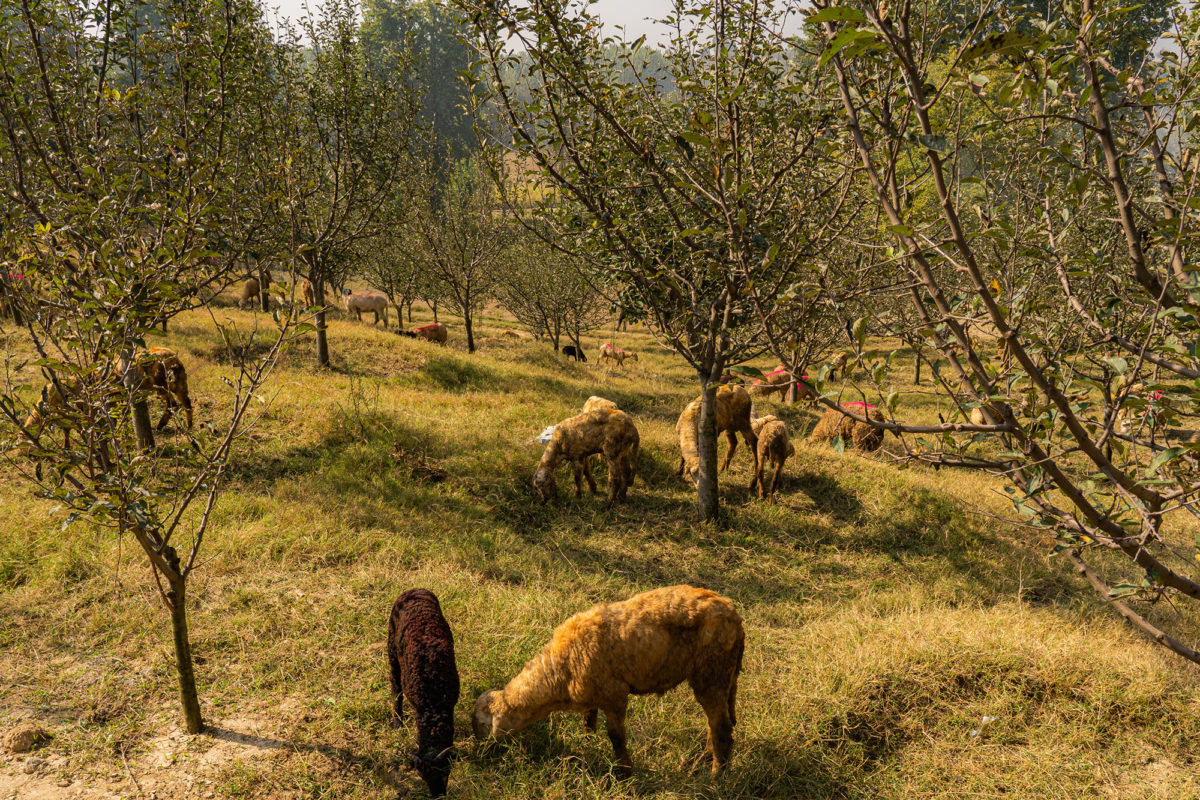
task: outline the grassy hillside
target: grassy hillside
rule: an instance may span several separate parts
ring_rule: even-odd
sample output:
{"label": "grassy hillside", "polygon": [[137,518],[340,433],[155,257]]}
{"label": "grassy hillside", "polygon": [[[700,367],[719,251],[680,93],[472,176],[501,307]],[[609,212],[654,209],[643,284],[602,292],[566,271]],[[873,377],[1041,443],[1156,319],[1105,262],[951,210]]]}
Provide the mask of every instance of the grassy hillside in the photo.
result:
{"label": "grassy hillside", "polygon": [[[1038,542],[1013,526],[994,480],[973,473],[908,469],[798,441],[775,508],[749,496],[750,457],[739,454],[721,489],[727,516],[720,527],[696,524],[689,487],[675,477],[674,421],[695,390],[686,367],[636,331],[617,340],[643,354],[641,363],[615,373],[593,364],[567,363],[543,344],[497,336],[511,322],[483,319],[482,350],[469,357],[458,334],[445,349],[341,319],[331,323],[334,370],[317,370],[309,342],[290,351],[235,462],[192,588],[191,620],[204,712],[215,736],[180,737],[167,617],[133,542],[115,542],[78,526],[64,533],[22,484],[0,477],[0,732],[32,717],[55,735],[29,775],[24,757],[0,756],[0,798],[54,788],[90,796],[361,798],[426,797],[422,783],[402,767],[415,731],[390,727],[383,647],[390,604],[403,589],[422,585],[437,592],[454,632],[463,692],[457,716],[461,757],[451,777],[452,798],[693,797],[728,798],[1195,797],[1197,686],[1195,673],[1132,634]],[[686,689],[633,700],[628,724],[636,777],[617,782],[606,737],[586,734],[578,715],[558,715],[502,745],[470,742],[468,716],[478,692],[502,685],[543,644],[558,621],[592,604],[683,581],[730,595],[746,622],[747,642],[731,768],[718,780],[689,771],[704,737],[704,716]],[[636,419],[643,440],[639,474],[628,504],[607,511],[591,496],[541,505],[528,486],[541,449],[527,440],[577,409],[591,393],[613,398]],[[206,312],[178,318],[162,339],[186,359],[198,421],[222,419],[222,355]],[[806,412],[769,401],[759,407],[786,418],[796,439],[816,421]],[[423,464],[449,471],[446,482],[428,482]],[[214,313],[251,325],[251,313],[219,308]]]}

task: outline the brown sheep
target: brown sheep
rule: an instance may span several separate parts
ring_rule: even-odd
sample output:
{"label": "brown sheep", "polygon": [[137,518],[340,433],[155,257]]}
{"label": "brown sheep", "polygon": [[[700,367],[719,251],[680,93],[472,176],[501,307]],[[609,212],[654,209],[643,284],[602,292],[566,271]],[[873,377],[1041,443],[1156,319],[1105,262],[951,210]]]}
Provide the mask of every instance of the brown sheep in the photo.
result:
{"label": "brown sheep", "polygon": [[[760,498],[767,499],[770,503],[774,503],[776,487],[787,459],[795,454],[795,449],[789,438],[786,424],[774,416],[766,416],[752,421],[752,426],[758,438],[758,464],[755,481],[751,488],[757,483]],[[763,473],[768,460],[774,468],[769,487],[765,484]]]}
{"label": "brown sheep", "polygon": [[310,308],[316,306],[315,292],[315,288],[311,281],[307,278],[303,278],[300,285],[302,299],[305,308]]}
{"label": "brown sheep", "polygon": [[434,343],[445,344],[448,337],[447,327],[441,323],[431,323],[431,324],[416,328],[404,333],[411,338],[421,338]]}
{"label": "brown sheep", "polygon": [[640,439],[637,429],[627,415],[618,410],[600,409],[571,417],[557,425],[545,450],[533,479],[533,486],[544,502],[558,493],[553,474],[554,469],[565,461],[570,462],[573,468],[577,498],[582,494],[581,477],[586,477],[591,493],[596,494],[597,490],[591,471],[588,457],[596,453],[603,453],[608,461],[609,488],[606,506],[625,499],[627,491],[635,476]]}
{"label": "brown sheep", "polygon": [[[757,475],[759,465],[758,461],[757,438],[751,424],[751,399],[746,389],[739,386],[721,385],[717,391],[717,433],[724,432],[730,447],[720,470],[727,469],[737,449],[736,433],[741,432],[754,460],[754,471]],[[699,469],[698,445],[701,398],[696,398],[686,407],[677,421],[676,430],[680,440],[681,458],[675,474],[682,476],[686,473],[694,483],[698,483]]]}
{"label": "brown sheep", "polygon": [[611,343],[605,343],[600,346],[600,358],[602,362],[612,360],[619,366],[623,366],[625,360],[639,361],[636,353],[616,346]]}
{"label": "brown sheep", "polygon": [[714,775],[724,769],[732,749],[737,685],[744,648],[744,628],[731,600],[710,591],[682,585],[646,591],[622,602],[596,606],[573,616],[557,627],[549,643],[502,689],[483,692],[475,704],[471,725],[476,738],[499,737],[513,734],[556,711],[583,711],[586,727],[595,730],[598,710],[604,711],[607,732],[622,774],[631,775],[633,766],[626,744],[625,721],[629,694],[661,694],[686,681],[706,714],[708,725],[706,754],[711,754]]}
{"label": "brown sheep", "polygon": [[[186,370],[175,351],[162,347],[150,347],[147,352],[136,356],[134,365],[141,377],[139,389],[145,391],[153,389],[164,402],[166,407],[157,427],[160,431],[165,427],[176,405],[184,409],[188,430],[193,426],[193,410],[188,388]],[[118,362],[116,374],[120,375]]]}
{"label": "brown sheep", "polygon": [[259,299],[260,293],[260,282],[255,278],[252,277],[247,279],[243,285],[239,302],[239,307],[247,307]]}
{"label": "brown sheep", "polygon": [[[810,435],[811,441],[830,441],[840,436],[844,442],[851,442],[856,449],[865,452],[874,451],[881,446],[883,438],[883,429],[855,420],[844,414],[838,409],[827,409],[822,416]],[[877,407],[859,402],[841,404],[861,416],[866,416],[873,420],[884,421],[884,417]]]}

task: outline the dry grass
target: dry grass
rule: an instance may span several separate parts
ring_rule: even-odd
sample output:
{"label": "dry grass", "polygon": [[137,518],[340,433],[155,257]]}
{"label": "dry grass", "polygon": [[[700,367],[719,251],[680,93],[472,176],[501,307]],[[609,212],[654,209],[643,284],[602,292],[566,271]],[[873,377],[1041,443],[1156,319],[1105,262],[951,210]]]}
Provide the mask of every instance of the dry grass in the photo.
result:
{"label": "dry grass", "polygon": [[[451,777],[450,794],[460,798],[581,797],[1196,797],[1196,682],[1192,672],[1128,631],[1025,530],[982,514],[1008,515],[998,480],[972,473],[896,466],[803,441],[815,415],[771,402],[758,405],[788,422],[796,445],[774,508],[751,497],[749,455],[740,453],[722,487],[727,516],[719,527],[693,523],[690,484],[674,477],[676,417],[696,391],[686,367],[636,331],[616,339],[643,354],[643,361],[618,371],[564,360],[543,344],[497,336],[513,322],[494,316],[481,320],[481,353],[468,357],[453,319],[448,350],[340,318],[332,322],[333,371],[315,369],[311,342],[293,349],[271,387],[271,405],[237,458],[192,590],[192,623],[204,711],[211,724],[260,737],[170,739],[176,711],[166,619],[136,554],[79,526],[64,533],[22,484],[0,479],[0,731],[32,716],[52,731],[55,769],[135,795],[127,770],[165,796],[366,798],[425,797],[417,777],[400,769],[415,732],[390,729],[383,651],[388,610],[399,591],[421,585],[437,592],[455,634],[463,691],[458,717],[462,756]],[[480,690],[501,685],[545,642],[556,623],[588,605],[679,581],[705,586],[733,598],[746,621],[747,641],[732,765],[720,780],[690,773],[690,760],[703,746],[703,717],[685,690],[633,700],[628,729],[637,775],[626,783],[611,778],[612,751],[603,735],[586,735],[577,716],[551,718],[504,745],[476,746],[468,741],[468,712]],[[629,503],[606,513],[591,496],[542,507],[528,486],[541,449],[523,442],[576,410],[593,393],[614,399],[640,426],[643,455]],[[187,362],[198,421],[221,419],[225,370],[206,314],[177,319],[165,339]],[[936,419],[937,400],[913,396],[911,415]],[[215,312],[248,327],[254,315],[223,307]],[[412,464],[449,473],[445,481],[428,481]],[[0,788],[19,765],[0,761]],[[608,334],[584,342],[591,354]]]}

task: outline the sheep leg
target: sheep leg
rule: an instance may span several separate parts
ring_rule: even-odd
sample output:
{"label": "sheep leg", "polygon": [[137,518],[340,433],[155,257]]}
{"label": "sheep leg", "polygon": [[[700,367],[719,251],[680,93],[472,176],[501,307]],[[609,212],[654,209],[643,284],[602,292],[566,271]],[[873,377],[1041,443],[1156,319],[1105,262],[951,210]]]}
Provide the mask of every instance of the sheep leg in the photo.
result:
{"label": "sheep leg", "polygon": [[598,709],[592,708],[585,712],[583,717],[585,729],[590,732],[594,733],[597,729],[598,717]]}
{"label": "sheep leg", "polygon": [[586,478],[590,491],[594,496],[599,492],[591,470],[591,457],[589,456],[583,459],[583,473]]}
{"label": "sheep leg", "polygon": [[623,778],[627,778],[632,775],[633,767],[631,758],[626,745],[626,732],[625,725],[626,707],[623,703],[620,707],[605,709],[605,718],[607,735],[614,749],[614,753],[618,763],[617,774]]}
{"label": "sheep leg", "polygon": [[[756,475],[760,473],[761,468],[758,447],[758,437],[754,435],[753,430],[748,427],[743,430],[743,435],[746,441],[746,445],[752,455],[753,461],[753,470]],[[730,438],[732,441],[735,437],[733,432],[730,432]],[[752,481],[751,490],[755,485]]]}
{"label": "sheep leg", "polygon": [[722,771],[728,761],[732,746],[733,723],[730,712],[732,700],[727,692],[713,692],[697,698],[704,710],[708,721],[707,738],[705,752],[712,754],[713,763],[712,774],[716,775]]}
{"label": "sheep leg", "polygon": [[581,497],[582,491],[582,479],[583,469],[578,461],[572,461],[572,468],[575,487],[575,497],[577,498]]}
{"label": "sheep leg", "polygon": [[682,477],[683,475],[685,464],[685,460],[683,456],[681,456],[676,472],[676,476]]}
{"label": "sheep leg", "polygon": [[775,496],[776,486],[780,478],[784,464],[784,462],[780,461],[775,466],[774,472],[771,479],[770,488],[768,494],[771,503],[775,503]]}
{"label": "sheep leg", "polygon": [[735,431],[731,430],[726,430],[725,433],[729,446],[725,460],[721,467],[721,471],[726,471],[737,449],[737,441]]}

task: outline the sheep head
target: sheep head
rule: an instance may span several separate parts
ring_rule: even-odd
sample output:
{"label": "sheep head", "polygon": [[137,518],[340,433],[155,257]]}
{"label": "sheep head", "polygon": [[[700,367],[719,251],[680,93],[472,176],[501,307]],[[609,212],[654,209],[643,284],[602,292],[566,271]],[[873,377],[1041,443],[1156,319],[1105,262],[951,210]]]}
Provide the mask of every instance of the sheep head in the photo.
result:
{"label": "sheep head", "polygon": [[533,486],[535,490],[542,499],[545,502],[552,498],[556,498],[558,493],[556,483],[551,470],[544,468],[539,468],[536,472],[533,478]]}
{"label": "sheep head", "polygon": [[489,690],[482,693],[475,704],[472,717],[472,729],[476,739],[498,738],[512,731],[515,727],[502,711],[497,712],[496,707],[499,701],[503,700],[503,692],[496,690]]}
{"label": "sheep head", "polygon": [[427,747],[410,754],[410,766],[416,770],[429,789],[431,796],[436,797],[443,797],[446,793],[449,775],[452,763],[457,754],[452,746],[439,751],[437,748]]}

